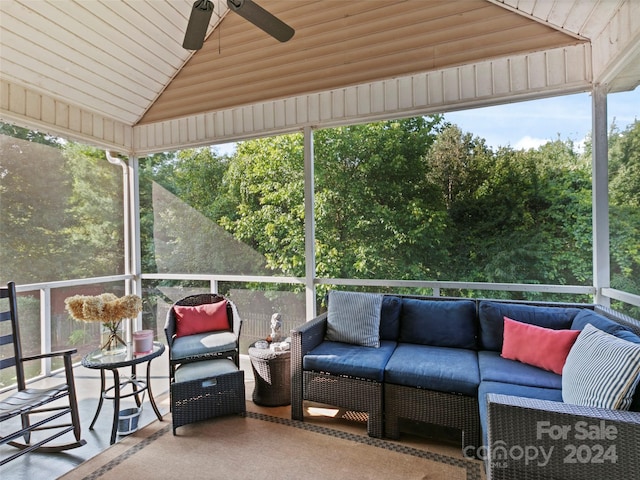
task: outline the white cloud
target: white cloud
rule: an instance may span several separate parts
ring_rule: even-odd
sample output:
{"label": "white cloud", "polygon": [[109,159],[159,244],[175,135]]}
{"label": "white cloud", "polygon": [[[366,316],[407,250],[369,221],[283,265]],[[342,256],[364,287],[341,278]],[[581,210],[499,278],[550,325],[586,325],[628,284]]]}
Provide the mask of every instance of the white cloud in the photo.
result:
{"label": "white cloud", "polygon": [[512,147],[517,150],[523,150],[536,149],[541,146],[549,142],[551,140],[539,138],[534,138],[527,135],[516,142],[516,144]]}

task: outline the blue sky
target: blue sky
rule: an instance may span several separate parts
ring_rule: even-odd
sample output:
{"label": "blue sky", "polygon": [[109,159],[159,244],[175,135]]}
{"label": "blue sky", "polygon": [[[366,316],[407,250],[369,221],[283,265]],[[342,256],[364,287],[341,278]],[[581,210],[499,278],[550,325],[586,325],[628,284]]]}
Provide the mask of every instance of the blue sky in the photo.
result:
{"label": "blue sky", "polygon": [[[464,131],[485,139],[488,145],[494,149],[500,146],[510,146],[517,149],[535,148],[543,144],[557,139],[572,140],[579,146],[591,130],[591,95],[586,93],[539,100],[513,103],[498,106],[446,113],[444,116],[446,120],[459,126]],[[623,92],[608,95],[608,122],[610,127],[614,120],[619,129],[624,129],[636,119],[640,119],[640,88],[636,88],[633,92]],[[232,153],[234,144],[216,146],[220,153]]]}
{"label": "blue sky", "polygon": [[[572,140],[579,145],[591,130],[591,96],[587,93],[503,105],[448,113],[444,115],[446,120],[457,125],[464,131],[485,139],[488,145],[494,148],[501,146],[510,146],[514,148],[535,148],[551,140]],[[607,95],[608,123],[610,127],[614,120],[619,129],[624,129],[636,119],[640,119],[640,88],[636,88],[633,92],[624,92]]]}

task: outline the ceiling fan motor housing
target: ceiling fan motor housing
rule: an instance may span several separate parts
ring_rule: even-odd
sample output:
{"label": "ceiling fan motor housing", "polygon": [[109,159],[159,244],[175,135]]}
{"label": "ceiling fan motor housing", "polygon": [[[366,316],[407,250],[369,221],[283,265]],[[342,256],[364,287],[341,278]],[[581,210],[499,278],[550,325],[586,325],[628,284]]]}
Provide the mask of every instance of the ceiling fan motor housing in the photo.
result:
{"label": "ceiling fan motor housing", "polygon": [[192,8],[182,47],[189,50],[198,50],[202,48],[204,40],[214,8],[213,3],[209,0],[196,0]]}

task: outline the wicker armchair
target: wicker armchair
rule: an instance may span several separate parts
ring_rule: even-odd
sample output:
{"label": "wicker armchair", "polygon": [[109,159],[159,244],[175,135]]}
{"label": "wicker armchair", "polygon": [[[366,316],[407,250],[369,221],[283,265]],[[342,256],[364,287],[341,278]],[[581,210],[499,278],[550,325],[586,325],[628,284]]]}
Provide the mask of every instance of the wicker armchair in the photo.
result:
{"label": "wicker armchair", "polygon": [[[175,376],[175,371],[178,365],[205,360],[229,358],[239,367],[239,342],[242,323],[234,304],[221,295],[208,293],[188,296],[178,301],[169,309],[164,329],[169,350],[170,382],[173,383]],[[174,306],[196,306],[211,303],[215,303],[227,300],[227,316],[232,329],[228,331],[218,331],[201,333],[179,337],[175,336],[177,324]]]}

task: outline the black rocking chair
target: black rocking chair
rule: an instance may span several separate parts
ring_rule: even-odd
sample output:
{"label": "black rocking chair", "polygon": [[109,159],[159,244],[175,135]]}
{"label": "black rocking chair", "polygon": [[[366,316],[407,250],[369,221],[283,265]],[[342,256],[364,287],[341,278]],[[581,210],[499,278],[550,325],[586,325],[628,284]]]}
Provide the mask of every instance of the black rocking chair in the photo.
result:
{"label": "black rocking chair", "polygon": [[[86,441],[81,439],[81,431],[73,373],[72,356],[77,350],[73,349],[23,357],[20,340],[15,283],[9,282],[7,288],[0,288],[0,334],[0,348],[2,348],[0,358],[0,371],[14,366],[16,374],[17,391],[0,400],[0,423],[3,423],[1,430],[0,445],[7,444],[18,448],[17,452],[0,460],[0,466],[31,451],[48,452],[58,452],[86,445]],[[66,379],[64,383],[49,388],[39,389],[26,387],[24,368],[24,362],[63,356]],[[71,431],[75,437],[75,441],[44,446]],[[49,424],[67,414],[70,414],[71,423]],[[31,438],[32,432],[48,430],[45,438]],[[8,320],[10,328],[5,327]]]}

